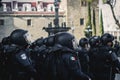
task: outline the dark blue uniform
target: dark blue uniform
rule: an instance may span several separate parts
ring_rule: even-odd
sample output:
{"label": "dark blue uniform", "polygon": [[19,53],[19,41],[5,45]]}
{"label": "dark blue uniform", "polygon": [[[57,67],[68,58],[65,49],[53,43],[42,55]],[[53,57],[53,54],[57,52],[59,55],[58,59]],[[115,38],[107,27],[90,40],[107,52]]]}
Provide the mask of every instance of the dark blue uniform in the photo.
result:
{"label": "dark blue uniform", "polygon": [[3,67],[4,65],[3,70],[5,70],[4,74],[6,75],[3,76],[5,80],[10,80],[8,79],[15,80],[28,80],[32,77],[34,77],[34,75],[36,72],[36,71],[33,66],[32,62],[29,55],[28,51],[26,51],[26,49],[21,48],[18,46],[14,44],[10,44],[12,45],[4,45],[3,48],[2,54],[4,64],[3,62],[2,65]]}
{"label": "dark blue uniform", "polygon": [[90,50],[90,55],[89,53],[90,57],[90,69],[93,75],[93,79],[96,80],[114,80],[115,76],[114,70],[117,68],[120,69],[120,62],[118,60],[116,55],[114,51],[111,47],[106,46],[102,46],[98,48],[94,48]]}
{"label": "dark blue uniform", "polygon": [[45,80],[89,80],[89,77],[81,71],[81,67],[75,52],[72,50],[68,48],[60,46],[61,45],[56,45],[50,50],[50,54],[49,52],[48,55],[46,58],[45,62],[45,66],[44,71],[45,69],[44,73],[45,71],[44,75],[45,73]]}
{"label": "dark blue uniform", "polygon": [[89,74],[89,61],[88,50],[84,49],[86,48],[82,48],[78,50],[78,56],[81,64],[81,68],[84,73]]}

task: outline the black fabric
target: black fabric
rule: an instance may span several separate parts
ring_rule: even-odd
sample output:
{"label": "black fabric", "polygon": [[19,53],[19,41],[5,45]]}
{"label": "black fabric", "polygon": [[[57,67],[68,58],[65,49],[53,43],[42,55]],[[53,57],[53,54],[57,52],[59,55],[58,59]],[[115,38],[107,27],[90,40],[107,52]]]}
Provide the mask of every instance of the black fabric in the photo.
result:
{"label": "black fabric", "polygon": [[[2,61],[3,59],[2,68],[2,72],[1,70],[3,76],[2,77],[3,79],[1,80],[9,80],[11,77],[11,80],[22,80],[20,79],[25,80],[29,80],[33,74],[31,73],[35,73],[35,71],[33,67],[32,62],[31,62],[29,54],[26,50],[27,49],[24,49],[14,44],[10,44],[12,45],[4,45],[2,49],[3,49],[2,52],[2,59],[3,57]],[[23,58],[22,56],[23,54]]]}
{"label": "black fabric", "polygon": [[44,79],[47,80],[88,80],[88,76],[82,73],[81,70],[80,65],[79,65],[77,60],[73,61],[70,59],[70,58],[74,56],[76,58],[77,58],[75,54],[73,53],[76,53],[68,48],[59,46],[56,47],[55,45],[54,48],[51,49],[51,50],[46,57],[44,64],[45,65],[44,68],[45,72],[44,70]]}
{"label": "black fabric", "polygon": [[82,38],[79,40],[79,44],[81,47],[85,47],[86,44],[88,44],[88,39],[86,38]]}
{"label": "black fabric", "polygon": [[96,80],[101,80],[99,79],[104,80],[111,80],[109,79],[114,80],[115,76],[115,72],[114,72],[116,67],[118,67],[119,69],[120,64],[114,53],[113,49],[110,47],[106,46],[102,46],[98,48],[94,48],[90,49],[89,58],[90,56],[90,71],[93,75],[93,78]]}
{"label": "black fabric", "polygon": [[[62,63],[64,63],[62,59],[62,54],[60,53],[61,51],[60,52],[61,48],[55,48],[51,50],[50,51],[47,55],[45,60],[44,67],[45,73],[44,71],[45,74],[43,75],[48,77],[46,77],[47,79],[45,80],[66,80],[64,79],[65,77],[67,75],[62,75],[64,74],[63,70],[60,69],[65,69],[64,66],[66,66]],[[64,78],[62,77],[64,76]]]}
{"label": "black fabric", "polygon": [[89,74],[89,60],[88,51],[84,48],[82,48],[76,51],[78,51],[78,56],[81,64],[81,68],[84,73]]}

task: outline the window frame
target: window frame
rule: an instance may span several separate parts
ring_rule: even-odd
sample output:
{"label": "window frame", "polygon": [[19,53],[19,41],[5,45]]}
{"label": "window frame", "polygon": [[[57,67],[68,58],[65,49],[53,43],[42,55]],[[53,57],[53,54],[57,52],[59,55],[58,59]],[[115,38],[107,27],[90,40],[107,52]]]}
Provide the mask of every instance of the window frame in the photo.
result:
{"label": "window frame", "polygon": [[5,23],[4,19],[0,19],[0,26],[3,26]]}
{"label": "window frame", "polygon": [[80,24],[81,26],[84,25],[84,18],[80,18]]}
{"label": "window frame", "polygon": [[81,0],[81,6],[87,6],[87,1],[85,0]]}
{"label": "window frame", "polygon": [[27,26],[32,26],[32,20],[31,19],[27,19]]}

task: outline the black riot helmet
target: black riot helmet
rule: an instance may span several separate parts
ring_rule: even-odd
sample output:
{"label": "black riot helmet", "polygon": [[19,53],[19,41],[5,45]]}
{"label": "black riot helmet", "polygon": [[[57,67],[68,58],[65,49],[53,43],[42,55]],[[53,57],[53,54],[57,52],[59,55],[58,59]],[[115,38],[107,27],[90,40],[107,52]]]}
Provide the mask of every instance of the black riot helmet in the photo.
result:
{"label": "black riot helmet", "polygon": [[79,40],[79,44],[81,47],[85,47],[86,44],[88,44],[88,39],[86,38],[82,38]]}
{"label": "black riot helmet", "polygon": [[55,35],[55,43],[58,44],[63,45],[61,46],[67,47],[71,49],[75,49],[78,48],[78,45],[76,41],[74,36],[72,34],[65,32],[60,32],[56,34]]}
{"label": "black riot helmet", "polygon": [[42,46],[43,44],[44,38],[42,36],[40,39],[39,37],[36,41],[35,39],[35,42],[31,43],[35,46]]}
{"label": "black riot helmet", "polygon": [[94,36],[89,39],[89,43],[91,47],[98,47],[100,44],[100,36]]}
{"label": "black riot helmet", "polygon": [[55,42],[54,41],[54,36],[52,35],[53,36],[46,37],[44,40],[44,44],[47,46],[53,46]]}
{"label": "black riot helmet", "polygon": [[30,41],[28,40],[28,36],[30,36],[26,33],[28,33],[28,31],[21,29],[17,29],[13,31],[10,35],[10,41],[14,44],[16,44],[22,46],[28,45]]}
{"label": "black riot helmet", "polygon": [[101,36],[101,41],[103,45],[107,45],[108,42],[112,42],[114,40],[114,36],[108,33],[106,33]]}
{"label": "black riot helmet", "polygon": [[10,40],[9,35],[8,37],[4,37],[2,40],[2,44],[6,45],[4,44],[10,44],[11,43]]}

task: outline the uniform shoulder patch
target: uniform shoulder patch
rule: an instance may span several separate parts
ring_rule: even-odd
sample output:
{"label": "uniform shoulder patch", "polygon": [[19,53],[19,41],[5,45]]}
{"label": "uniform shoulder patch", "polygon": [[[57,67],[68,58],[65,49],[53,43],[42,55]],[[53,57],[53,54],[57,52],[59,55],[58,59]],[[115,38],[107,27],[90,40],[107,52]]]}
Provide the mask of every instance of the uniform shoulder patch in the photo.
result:
{"label": "uniform shoulder patch", "polygon": [[112,52],[110,49],[109,53],[111,54]]}
{"label": "uniform shoulder patch", "polygon": [[26,54],[22,54],[20,55],[23,60],[27,59],[27,58]]}
{"label": "uniform shoulder patch", "polygon": [[73,56],[72,57],[71,55],[70,60],[74,60],[73,61],[77,59]]}

